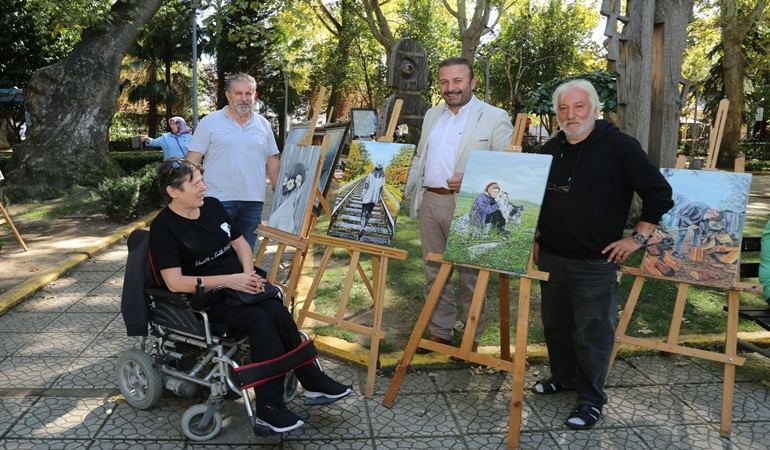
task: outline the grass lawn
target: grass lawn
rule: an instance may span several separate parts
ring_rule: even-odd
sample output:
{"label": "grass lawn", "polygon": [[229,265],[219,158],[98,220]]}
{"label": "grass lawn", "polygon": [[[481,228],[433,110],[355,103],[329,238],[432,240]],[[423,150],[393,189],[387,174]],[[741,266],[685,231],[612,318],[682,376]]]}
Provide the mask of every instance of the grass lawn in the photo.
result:
{"label": "grass lawn", "polygon": [[[408,257],[404,262],[389,261],[382,328],[388,332],[380,351],[403,350],[424,304],[423,291],[425,281],[422,266],[422,253],[417,222],[408,218],[408,208],[406,202],[398,217],[392,247],[408,251]],[[648,279],[645,283],[632,320],[627,331],[627,335],[666,338],[678,286],[676,282]],[[681,328],[681,335],[724,333],[726,324],[726,314],[722,309],[727,299],[727,290],[708,287],[691,286]],[[346,251],[337,249],[334,253],[314,300],[315,307],[326,314],[334,315],[350,261]],[[487,290],[487,318],[481,345],[500,345],[498,278],[492,274]],[[366,289],[357,275],[345,316],[371,326],[372,301]],[[536,281],[532,288],[529,343],[544,343],[540,311],[540,292]],[[760,236],[768,218],[756,216],[747,218],[744,230],[745,236]],[[513,340],[516,330],[516,300],[518,296],[519,278],[511,276],[511,335]],[[322,335],[331,335],[351,341],[356,341],[356,334],[325,326],[313,330]],[[633,276],[624,275],[620,284],[619,302],[622,310],[633,283]],[[764,300],[757,295],[741,293],[741,304],[764,305]],[[325,234],[329,219],[323,215],[316,224],[315,233]],[[747,321],[740,321],[739,331],[758,331],[760,327]],[[639,267],[643,252],[638,252],[625,263],[631,267]],[[316,245],[311,248],[312,258],[319,262],[325,248]],[[362,256],[361,265],[369,274],[371,267],[370,259]],[[758,255],[747,255],[746,260],[758,260]],[[456,335],[454,343],[459,343],[460,336]]]}

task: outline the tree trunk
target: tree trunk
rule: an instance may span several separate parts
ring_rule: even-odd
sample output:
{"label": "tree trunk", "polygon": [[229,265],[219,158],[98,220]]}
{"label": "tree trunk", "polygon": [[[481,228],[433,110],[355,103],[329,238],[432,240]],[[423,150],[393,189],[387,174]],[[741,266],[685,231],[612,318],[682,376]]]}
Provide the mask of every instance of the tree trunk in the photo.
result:
{"label": "tree trunk", "polygon": [[119,174],[120,168],[109,155],[108,146],[109,127],[115,112],[119,86],[120,66],[126,52],[144,26],[150,21],[161,5],[162,0],[134,0],[130,2],[116,0],[111,9],[114,18],[99,29],[87,29],[68,57],[55,64],[38,70],[31,78],[26,102],[33,121],[27,139],[15,147],[11,168],[6,177],[9,183],[5,193],[12,199],[45,198],[55,197],[74,185],[94,185],[105,178]]}
{"label": "tree trunk", "polygon": [[738,153],[738,146],[741,136],[742,115],[744,104],[744,76],[746,61],[742,48],[743,42],[755,18],[763,14],[767,2],[763,0],[758,1],[752,11],[739,15],[737,0],[719,0],[722,22],[723,66],[725,95],[730,103],[726,117],[719,155],[717,162],[717,167],[726,169],[734,167],[734,161]]}

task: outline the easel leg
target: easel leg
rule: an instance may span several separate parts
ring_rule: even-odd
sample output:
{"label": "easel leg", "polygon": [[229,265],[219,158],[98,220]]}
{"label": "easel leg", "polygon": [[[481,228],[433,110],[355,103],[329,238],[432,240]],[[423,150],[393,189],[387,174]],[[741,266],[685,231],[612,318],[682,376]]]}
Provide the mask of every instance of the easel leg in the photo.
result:
{"label": "easel leg", "polygon": [[441,266],[428,297],[409,340],[401,360],[395,370],[394,376],[383,400],[383,405],[389,408],[391,407],[406,374],[409,365],[419,345],[425,330],[445,284],[451,272],[452,267],[451,263],[445,262]]}
{"label": "easel leg", "polygon": [[479,318],[484,305],[486,289],[490,274],[489,270],[480,270],[476,283],[472,300],[468,313],[468,318],[461,342],[458,357],[465,359],[471,353],[473,344],[475,340],[475,336],[479,325]]}
{"label": "easel leg", "polygon": [[499,298],[501,345],[501,359],[508,361],[510,360],[510,296],[509,294],[510,290],[509,275],[501,273],[499,275]]}
{"label": "easel leg", "polygon": [[378,257],[372,256],[373,283],[375,290],[375,295],[373,295],[374,305],[374,317],[370,350],[365,396],[370,399],[373,397],[374,389],[374,384],[377,367],[381,334],[382,318],[384,303],[385,280],[387,272],[388,260],[386,257]]}
{"label": "easel leg", "polygon": [[[734,398],[734,388],[736,368],[736,364],[726,363],[724,370],[720,435],[729,438],[731,427],[731,422]],[[727,327],[725,341],[725,354],[728,356],[735,356],[737,351],[737,335],[738,321],[739,299],[739,292],[735,290],[730,290],[728,296],[728,310]]]}
{"label": "easel leg", "polygon": [[523,408],[523,394],[526,364],[529,319],[530,311],[530,307],[531,279],[522,277],[520,281],[516,337],[515,354],[513,362],[514,368],[512,376],[512,386],[511,405],[509,417],[508,436],[508,449],[517,449],[519,445],[521,423],[521,419]]}
{"label": "easel leg", "polygon": [[671,323],[668,337],[666,343],[677,346],[680,333],[681,325],[689,288],[689,285],[685,283],[680,283],[678,289],[674,310],[673,310]]}
{"label": "easel leg", "polygon": [[610,360],[610,369],[613,364],[621,343],[618,338],[624,336],[632,316],[644,283],[646,279],[643,277],[636,277],[620,319],[616,328],[615,336],[616,336]]}
{"label": "easel leg", "polygon": [[17,230],[14,224],[6,210],[0,201],[0,209],[6,221],[9,225],[14,235],[24,251],[28,251],[28,249],[20,234]]}
{"label": "easel leg", "polygon": [[314,297],[322,278],[320,275],[324,272],[332,253],[332,247],[327,247],[320,263],[318,271],[319,276],[316,276],[305,299],[297,320],[297,327],[301,329],[311,305]]}

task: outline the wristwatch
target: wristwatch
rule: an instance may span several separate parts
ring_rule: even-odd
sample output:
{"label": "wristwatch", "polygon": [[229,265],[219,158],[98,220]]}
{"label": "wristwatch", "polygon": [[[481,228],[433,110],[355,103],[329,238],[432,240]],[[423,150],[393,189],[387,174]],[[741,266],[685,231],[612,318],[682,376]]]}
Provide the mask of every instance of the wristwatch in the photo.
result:
{"label": "wristwatch", "polygon": [[632,234],[632,235],[634,242],[640,245],[646,245],[649,238],[648,236],[642,233],[635,231]]}

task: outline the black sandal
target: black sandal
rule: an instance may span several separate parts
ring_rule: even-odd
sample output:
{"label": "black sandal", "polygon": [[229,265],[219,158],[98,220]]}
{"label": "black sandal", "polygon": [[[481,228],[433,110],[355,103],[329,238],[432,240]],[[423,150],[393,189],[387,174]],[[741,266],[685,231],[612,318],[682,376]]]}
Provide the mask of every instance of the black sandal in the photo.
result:
{"label": "black sandal", "polygon": [[601,408],[586,404],[581,404],[575,409],[574,409],[565,421],[565,424],[569,427],[576,430],[585,430],[593,427],[601,416]]}
{"label": "black sandal", "polygon": [[549,395],[554,394],[559,392],[575,390],[571,388],[566,387],[559,381],[554,377],[550,377],[550,378],[542,380],[536,383],[532,388],[533,392],[539,395]]}

